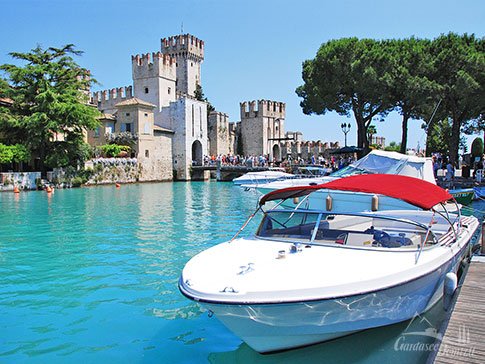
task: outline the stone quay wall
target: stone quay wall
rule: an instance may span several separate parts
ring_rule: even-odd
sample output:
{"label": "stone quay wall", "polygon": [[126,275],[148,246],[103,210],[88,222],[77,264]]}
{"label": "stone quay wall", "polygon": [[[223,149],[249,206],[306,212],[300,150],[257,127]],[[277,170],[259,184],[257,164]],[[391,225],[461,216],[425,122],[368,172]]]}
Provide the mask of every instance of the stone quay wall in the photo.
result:
{"label": "stone quay wall", "polygon": [[37,188],[36,180],[40,180],[41,176],[41,172],[9,172],[5,173],[0,173],[0,191],[13,191],[17,187],[21,190],[32,190]]}

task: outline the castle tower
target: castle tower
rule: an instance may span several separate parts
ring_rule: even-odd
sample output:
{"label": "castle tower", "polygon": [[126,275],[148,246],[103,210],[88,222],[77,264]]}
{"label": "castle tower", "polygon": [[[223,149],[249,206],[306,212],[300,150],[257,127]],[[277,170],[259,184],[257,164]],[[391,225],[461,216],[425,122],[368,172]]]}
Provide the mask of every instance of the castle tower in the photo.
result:
{"label": "castle tower", "polygon": [[157,52],[157,53],[137,55],[132,57],[133,96],[146,102],[156,105],[156,109],[154,110],[155,124],[162,125],[162,117],[161,112],[163,107],[168,106],[176,100],[176,59],[170,56]]}
{"label": "castle tower", "polygon": [[208,127],[209,147],[209,154],[212,155],[217,156],[221,154],[225,155],[231,153],[230,140],[229,118],[227,114],[221,112],[215,111],[211,111],[209,115]]}
{"label": "castle tower", "polygon": [[184,34],[161,39],[161,50],[162,54],[167,55],[176,59],[176,69],[177,83],[176,88],[178,92],[192,96],[194,96],[197,84],[201,85],[201,64],[204,59],[204,42],[189,34]]}
{"label": "castle tower", "polygon": [[240,103],[241,121],[241,134],[243,150],[243,154],[268,155],[272,158],[275,157],[277,161],[281,161],[281,151],[280,144],[285,136],[285,103],[265,100],[245,102]]}

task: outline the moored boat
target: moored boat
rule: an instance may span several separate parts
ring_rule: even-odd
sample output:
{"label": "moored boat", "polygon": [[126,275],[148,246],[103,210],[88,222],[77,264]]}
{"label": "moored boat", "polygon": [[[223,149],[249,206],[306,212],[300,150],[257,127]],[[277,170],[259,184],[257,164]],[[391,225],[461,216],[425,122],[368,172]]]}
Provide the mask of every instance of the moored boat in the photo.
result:
{"label": "moored boat", "polygon": [[453,197],[456,201],[458,203],[464,205],[469,205],[475,197],[475,190],[472,188],[462,188],[460,189],[450,189],[449,192]]}
{"label": "moored boat", "polygon": [[[445,276],[456,274],[459,264],[469,251],[470,240],[478,225],[477,218],[446,213],[434,208],[451,198],[449,193],[437,186],[425,181],[403,176],[376,174],[343,178],[323,185],[295,187],[271,192],[260,200],[260,208],[270,201],[298,198],[302,199],[294,210],[274,208],[265,212],[258,230],[254,237],[235,239],[215,246],[193,257],[184,268],[179,283],[180,290],[185,296],[198,302],[214,313],[229,329],[258,352],[269,352],[307,345],[336,338],[357,331],[408,320],[432,307],[442,297]],[[410,209],[362,212],[359,208],[343,210],[336,208],[331,211],[300,208],[311,193],[322,189],[351,191],[399,199],[419,209]]]}
{"label": "moored boat", "polygon": [[273,170],[250,172],[246,173],[243,175],[234,179],[233,182],[236,185],[257,185],[264,184],[284,179],[294,178],[294,174],[287,173],[282,170],[278,169],[273,169]]}
{"label": "moored boat", "polygon": [[[315,185],[325,183],[353,175],[372,174],[388,174],[401,175],[421,179],[436,184],[433,172],[432,159],[406,155],[400,153],[377,150],[373,150],[367,155],[348,166],[327,176],[309,179],[309,178],[281,180],[255,186],[257,190],[264,194],[283,188],[302,186]],[[337,201],[340,205],[349,203],[355,204],[356,200],[365,201],[366,197],[354,192],[350,193],[343,191],[339,192],[337,191],[333,194],[338,195]],[[397,209],[406,208],[404,205],[397,200],[390,200],[384,197],[381,202],[382,209],[385,205],[390,209]],[[316,205],[321,206],[322,201],[327,197],[317,191],[310,198],[310,205]],[[295,205],[292,200],[284,201],[282,207],[293,208]],[[413,207],[407,206],[408,209]]]}

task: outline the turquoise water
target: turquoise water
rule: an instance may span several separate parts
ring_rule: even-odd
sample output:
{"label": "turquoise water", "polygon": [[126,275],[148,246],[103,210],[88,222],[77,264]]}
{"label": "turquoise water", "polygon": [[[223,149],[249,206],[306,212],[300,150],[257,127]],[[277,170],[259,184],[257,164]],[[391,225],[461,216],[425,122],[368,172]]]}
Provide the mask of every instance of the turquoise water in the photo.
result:
{"label": "turquoise water", "polygon": [[[127,185],[117,189],[111,186],[56,191],[52,196],[44,192],[0,193],[1,212],[0,222],[0,363],[348,363],[395,363],[424,362],[428,354],[425,349],[410,351],[398,343],[407,342],[432,343],[435,339],[417,335],[402,336],[408,332],[421,332],[430,327],[438,329],[444,314],[440,303],[425,315],[413,321],[378,329],[369,330],[340,339],[306,348],[270,355],[260,355],[252,350],[196,304],[181,295],[177,287],[178,278],[185,263],[200,251],[231,238],[255,208],[258,196],[254,191],[245,191],[229,183],[194,182]],[[246,228],[248,232],[257,225],[257,219]]]}

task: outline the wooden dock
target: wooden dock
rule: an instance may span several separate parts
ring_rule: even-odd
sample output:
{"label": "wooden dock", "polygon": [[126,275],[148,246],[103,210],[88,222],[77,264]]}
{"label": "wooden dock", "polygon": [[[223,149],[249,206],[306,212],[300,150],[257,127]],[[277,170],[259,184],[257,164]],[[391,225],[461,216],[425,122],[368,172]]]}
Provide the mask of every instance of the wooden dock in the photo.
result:
{"label": "wooden dock", "polygon": [[480,364],[485,363],[485,257],[481,256],[474,256],[469,266],[463,281],[462,285],[459,289],[455,304],[450,316],[444,323],[441,331],[443,334],[440,345],[436,349],[435,356],[430,357],[429,363],[444,364],[467,363],[473,363]]}

